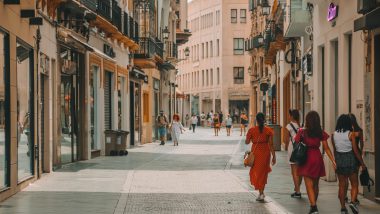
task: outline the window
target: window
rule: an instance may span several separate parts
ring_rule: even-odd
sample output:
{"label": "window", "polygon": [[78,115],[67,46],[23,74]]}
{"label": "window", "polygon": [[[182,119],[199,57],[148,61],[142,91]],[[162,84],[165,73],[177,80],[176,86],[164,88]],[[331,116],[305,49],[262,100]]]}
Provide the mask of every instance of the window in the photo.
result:
{"label": "window", "polygon": [[242,38],[234,38],[234,55],[243,55],[244,53],[244,39]]}
{"label": "window", "polygon": [[231,23],[237,23],[237,9],[231,9]]}
{"label": "window", "polygon": [[205,75],[204,70],[202,70],[202,85],[204,88],[205,84],[205,78],[204,73]]}
{"label": "window", "polygon": [[233,70],[234,80],[234,84],[244,84],[244,67],[234,67]]}
{"label": "window", "polygon": [[150,118],[149,109],[149,96],[148,92],[143,92],[143,121],[145,122],[149,122],[149,116]]}
{"label": "window", "polygon": [[34,60],[33,52],[32,48],[28,46],[24,43],[20,41],[17,41],[17,125],[18,155],[18,180],[19,182],[33,175],[33,161],[34,157],[33,152],[33,138],[33,126],[34,122],[33,117],[34,113],[32,112],[34,100],[33,95],[33,77],[34,65],[33,58]]}
{"label": "window", "polygon": [[206,58],[208,58],[208,43],[207,41],[205,47],[206,51],[206,55],[205,53]]}
{"label": "window", "polygon": [[204,43],[202,43],[202,54],[201,52],[202,56],[202,59],[204,59],[204,50],[205,52],[204,47]]}
{"label": "window", "polygon": [[214,82],[213,79],[214,78],[213,75],[213,69],[210,69],[210,84],[212,87],[214,83],[212,82]]}
{"label": "window", "polygon": [[213,43],[214,42],[210,41],[210,57],[213,57]]}
{"label": "window", "polygon": [[217,56],[221,55],[220,54],[220,50],[219,39],[217,39]]}
{"label": "window", "polygon": [[210,71],[206,70],[206,86],[210,85],[209,84],[209,72]]}
{"label": "window", "polygon": [[220,71],[218,67],[217,69],[217,85],[221,84],[220,83]]}
{"label": "window", "polygon": [[240,12],[240,22],[242,23],[246,23],[246,9],[241,9]]}
{"label": "window", "polygon": [[0,32],[0,78],[1,76],[0,83],[0,133],[2,133],[0,136],[0,189],[9,185],[8,179],[9,177],[8,172],[9,164],[9,148],[10,144],[9,139],[9,128],[8,121],[10,114],[8,109],[9,97],[8,91],[9,91],[9,64],[10,59],[9,58],[9,37],[7,34]]}

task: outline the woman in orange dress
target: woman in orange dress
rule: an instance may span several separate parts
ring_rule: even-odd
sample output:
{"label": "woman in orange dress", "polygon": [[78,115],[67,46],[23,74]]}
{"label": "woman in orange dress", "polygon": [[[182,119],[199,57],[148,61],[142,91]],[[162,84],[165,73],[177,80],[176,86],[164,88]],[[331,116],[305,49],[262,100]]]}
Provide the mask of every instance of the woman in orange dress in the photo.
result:
{"label": "woman in orange dress", "polygon": [[270,163],[272,154],[272,165],[275,165],[276,159],[275,152],[273,146],[273,130],[265,125],[265,115],[262,113],[257,113],[256,119],[258,126],[250,128],[247,134],[245,143],[248,144],[253,143],[251,148],[251,152],[254,152],[255,157],[253,166],[250,170],[250,182],[255,188],[260,193],[256,200],[261,202],[264,201],[265,196],[264,193],[264,189],[267,182],[268,175],[271,170]]}

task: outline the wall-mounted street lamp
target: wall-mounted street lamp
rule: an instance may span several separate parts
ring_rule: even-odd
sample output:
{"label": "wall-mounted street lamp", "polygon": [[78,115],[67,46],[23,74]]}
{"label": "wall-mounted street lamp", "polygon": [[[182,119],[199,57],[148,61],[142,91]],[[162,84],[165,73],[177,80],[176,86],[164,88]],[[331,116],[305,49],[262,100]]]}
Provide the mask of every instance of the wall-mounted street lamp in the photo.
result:
{"label": "wall-mounted street lamp", "polygon": [[265,15],[269,15],[270,11],[270,7],[271,8],[269,4],[268,5],[268,1],[264,1],[261,6],[262,8],[262,14]]}
{"label": "wall-mounted street lamp", "polygon": [[257,38],[257,40],[260,45],[264,44],[264,36],[263,38],[262,34],[259,34]]}
{"label": "wall-mounted street lamp", "polygon": [[184,51],[185,57],[189,57],[190,53],[190,51],[189,47],[186,47]]}
{"label": "wall-mounted street lamp", "polygon": [[252,67],[250,65],[248,68],[248,74],[250,74],[251,76],[252,72]]}
{"label": "wall-mounted street lamp", "polygon": [[170,37],[169,36],[170,30],[169,32],[167,25],[163,31],[162,30],[163,39],[166,40]]}

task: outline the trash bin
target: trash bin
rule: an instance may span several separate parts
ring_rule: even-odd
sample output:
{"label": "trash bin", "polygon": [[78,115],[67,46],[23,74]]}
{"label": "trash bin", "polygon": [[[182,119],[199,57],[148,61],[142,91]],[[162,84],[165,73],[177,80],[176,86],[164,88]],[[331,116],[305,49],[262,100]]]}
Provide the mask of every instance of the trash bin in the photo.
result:
{"label": "trash bin", "polygon": [[274,150],[277,151],[281,151],[281,126],[279,125],[273,124],[269,124],[271,125],[267,125],[271,128],[272,128],[274,132],[273,141]]}
{"label": "trash bin", "polygon": [[118,130],[118,137],[116,142],[116,146],[115,149],[120,156],[128,154],[127,153],[127,137],[129,133],[128,131],[120,130]]}
{"label": "trash bin", "polygon": [[116,154],[114,154],[116,147],[116,142],[119,135],[119,133],[117,131],[113,130],[105,130],[105,155],[108,156],[112,156]]}

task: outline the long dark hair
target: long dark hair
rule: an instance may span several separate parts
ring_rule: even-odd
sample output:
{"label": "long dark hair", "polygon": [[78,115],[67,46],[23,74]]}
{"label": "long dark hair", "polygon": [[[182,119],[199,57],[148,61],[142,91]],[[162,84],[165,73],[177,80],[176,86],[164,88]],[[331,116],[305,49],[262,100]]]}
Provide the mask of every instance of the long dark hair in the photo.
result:
{"label": "long dark hair", "polygon": [[352,121],[351,120],[350,116],[346,114],[341,114],[343,115],[340,115],[337,121],[336,126],[336,131],[342,133],[349,131],[353,131]]}
{"label": "long dark hair", "polygon": [[349,116],[350,117],[353,128],[353,131],[358,132],[362,132],[363,130],[359,125],[357,121],[356,116],[354,114],[350,113]]}
{"label": "long dark hair", "polygon": [[260,112],[260,114],[259,112],[256,116],[256,120],[258,124],[260,131],[260,133],[262,133],[264,129],[265,121],[265,116],[264,114]]}
{"label": "long dark hair", "polygon": [[319,114],[315,111],[311,111],[306,115],[305,122],[306,120],[305,126],[306,130],[306,134],[310,137],[315,138],[322,138],[323,136],[323,131],[321,126],[321,122]]}

